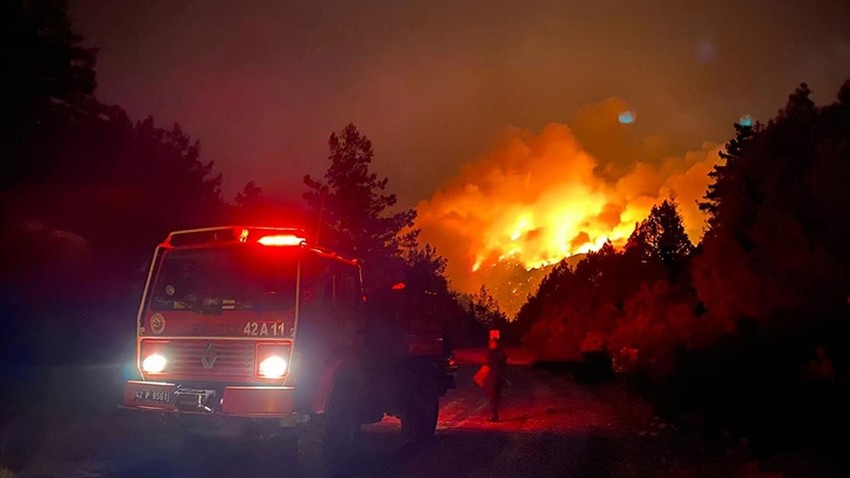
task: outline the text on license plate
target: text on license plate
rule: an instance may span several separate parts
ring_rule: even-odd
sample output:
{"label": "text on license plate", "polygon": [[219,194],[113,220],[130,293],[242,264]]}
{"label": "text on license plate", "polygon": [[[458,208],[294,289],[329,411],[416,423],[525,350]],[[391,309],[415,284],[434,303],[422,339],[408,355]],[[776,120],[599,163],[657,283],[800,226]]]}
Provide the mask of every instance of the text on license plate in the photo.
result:
{"label": "text on license plate", "polygon": [[171,402],[171,393],[168,391],[140,389],[135,391],[134,398],[135,401],[155,402],[160,403],[166,403],[166,404]]}

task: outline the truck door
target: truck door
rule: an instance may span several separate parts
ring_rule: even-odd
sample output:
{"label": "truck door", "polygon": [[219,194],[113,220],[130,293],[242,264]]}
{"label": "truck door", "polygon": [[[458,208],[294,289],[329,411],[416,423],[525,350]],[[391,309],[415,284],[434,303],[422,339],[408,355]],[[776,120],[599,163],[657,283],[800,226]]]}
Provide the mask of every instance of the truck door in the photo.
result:
{"label": "truck door", "polygon": [[362,299],[363,295],[360,280],[359,269],[355,266],[334,260],[327,263],[325,284],[330,296],[329,307],[329,315],[332,319],[332,323],[328,324],[334,332],[333,342],[335,347],[347,355],[358,354],[363,345],[364,321],[362,309]]}
{"label": "truck door", "polygon": [[312,255],[302,262],[301,303],[297,336],[298,375],[296,396],[299,403],[307,404],[313,402],[317,387],[321,390],[323,381],[328,380],[333,368],[357,353],[362,343],[363,315],[361,311],[362,291],[358,267],[333,258]]}

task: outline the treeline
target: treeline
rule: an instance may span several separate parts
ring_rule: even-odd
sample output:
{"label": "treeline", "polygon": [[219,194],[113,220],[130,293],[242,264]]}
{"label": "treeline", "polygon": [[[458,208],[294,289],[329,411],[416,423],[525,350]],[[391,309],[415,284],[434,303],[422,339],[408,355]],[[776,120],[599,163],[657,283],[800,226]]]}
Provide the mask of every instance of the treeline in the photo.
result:
{"label": "treeline", "polygon": [[212,160],[204,159],[199,141],[191,138],[178,124],[164,128],[151,117],[134,121],[120,106],[104,104],[96,98],[96,51],[84,46],[84,39],[72,32],[65,0],[0,1],[0,21],[5,77],[0,115],[0,199],[2,203],[2,268],[0,272],[0,306],[2,310],[2,361],[59,361],[108,357],[133,340],[135,312],[153,247],[172,230],[232,223],[244,223],[304,227],[323,245],[335,247],[361,260],[373,304],[384,313],[410,313],[416,320],[440,329],[460,344],[468,338],[486,340],[486,328],[475,316],[489,313],[487,298],[463,298],[451,291],[445,278],[445,262],[431,247],[421,246],[412,227],[415,211],[388,212],[397,199],[386,191],[389,182],[369,171],[373,153],[370,141],[351,124],[329,138],[329,168],[322,178],[305,177],[305,201],[272,199],[252,180],[231,201],[222,197],[221,176]]}
{"label": "treeline", "polygon": [[650,216],[639,224],[623,249],[618,251],[608,244],[572,268],[563,262],[554,269],[519,312],[517,324],[526,330],[524,342],[543,357],[571,360],[603,354],[668,415],[697,417],[707,431],[748,438],[764,449],[773,450],[780,446],[808,446],[832,444],[830,432],[842,430],[848,396],[850,321],[850,207],[850,83],[842,84],[835,103],[818,107],[810,100],[810,90],[804,83],[790,95],[787,105],[767,124],[735,125],[736,135],[725,148],[723,164],[712,170],[712,181],[700,206],[710,216],[702,242],[694,246],[685,235],[675,201],[666,201],[652,209]]}
{"label": "treeline", "polygon": [[95,96],[95,51],[82,47],[82,38],[71,32],[64,2],[50,1],[23,2],[15,1],[1,3],[5,77],[10,80],[3,89],[2,129],[0,133],[4,249],[16,251],[3,257],[4,289],[12,287],[16,297],[67,297],[70,286],[79,301],[108,300],[103,294],[121,293],[108,286],[117,279],[127,279],[126,271],[141,268],[152,247],[175,225],[198,226],[227,214],[220,192],[221,176],[214,173],[214,163],[200,159],[200,143],[189,138],[177,124],[167,129],[156,125],[152,117],[134,122],[120,106],[103,104]]}
{"label": "treeline", "polygon": [[99,360],[123,348],[134,327],[134,301],[138,301],[152,247],[164,238],[169,229],[204,225],[227,216],[235,209],[221,198],[219,177],[212,162],[201,160],[200,144],[185,134],[177,124],[164,129],[149,118],[134,122],[120,106],[104,104],[96,98],[95,51],[83,46],[83,39],[71,31],[64,1],[0,1],[0,30],[5,83],[1,90],[3,108],[0,112],[0,199],[2,203],[2,265],[0,283],[3,362],[65,362],[71,360]]}

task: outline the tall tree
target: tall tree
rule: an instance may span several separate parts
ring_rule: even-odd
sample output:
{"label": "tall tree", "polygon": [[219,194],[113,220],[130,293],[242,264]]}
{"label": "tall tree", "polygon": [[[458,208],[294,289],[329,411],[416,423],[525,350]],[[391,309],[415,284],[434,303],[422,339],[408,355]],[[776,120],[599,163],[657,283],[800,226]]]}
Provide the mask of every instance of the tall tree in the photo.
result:
{"label": "tall tree", "polygon": [[712,213],[710,228],[703,242],[704,252],[695,264],[695,277],[700,295],[713,315],[732,321],[747,317],[766,322],[781,313],[788,317],[803,317],[813,310],[834,309],[846,302],[849,256],[841,238],[849,233],[847,222],[836,219],[850,214],[850,198],[847,186],[850,182],[850,118],[847,102],[841,101],[849,87],[846,81],[839,93],[837,103],[817,108],[810,98],[811,92],[806,84],[802,84],[789,96],[787,105],[765,126],[747,132],[738,128],[738,137],[746,140],[730,142],[725,166],[717,169],[714,183],[707,193],[708,210]]}
{"label": "tall tree", "polygon": [[755,127],[751,124],[734,123],[736,135],[726,146],[725,150],[719,153],[721,158],[726,162],[716,165],[708,175],[714,180],[709,184],[703,201],[699,203],[699,208],[710,215],[712,220],[716,214],[720,199],[731,194],[725,188],[730,186],[737,171],[738,161],[743,149],[753,134]]}
{"label": "tall tree", "polygon": [[676,274],[681,271],[688,256],[693,250],[693,245],[686,234],[681,216],[674,200],[664,200],[661,204],[653,206],[649,216],[637,225],[627,243],[627,249],[636,249],[644,259],[656,259],[663,263],[671,274]]}
{"label": "tall tree", "polygon": [[[214,171],[214,161],[202,160],[200,141],[191,139],[177,123],[170,128],[163,128],[156,126],[151,116],[133,126],[126,134],[128,141],[121,145],[108,179],[94,187],[110,194],[124,206],[123,217],[137,226],[134,236],[131,228],[124,233],[121,243],[125,248],[136,239],[147,239],[147,246],[139,240],[138,247],[149,247],[153,235],[160,235],[174,229],[205,226],[220,220],[223,214],[223,205],[220,188],[222,177]],[[122,212],[113,206],[101,208],[120,218]],[[117,233],[110,230],[110,237],[114,239]],[[160,191],[164,193],[152,195],[150,191]],[[138,231],[144,231],[152,236],[142,235]]]}
{"label": "tall tree", "polygon": [[90,114],[97,108],[92,95],[95,89],[95,50],[82,46],[82,38],[71,30],[67,12],[67,2],[63,0],[10,0],[0,2],[0,56],[3,60],[4,74],[4,86],[0,92],[0,160],[0,186],[6,188],[21,182],[41,179],[58,164],[61,145],[56,136],[77,118]]}
{"label": "tall tree", "polygon": [[469,296],[469,312],[474,316],[477,321],[486,326],[492,328],[504,328],[507,323],[507,315],[501,309],[498,302],[484,284],[477,293]]}
{"label": "tall tree", "polygon": [[377,265],[393,259],[402,260],[402,251],[415,245],[416,231],[411,230],[416,214],[414,210],[405,210],[393,213],[387,211],[397,203],[396,195],[386,193],[388,178],[381,178],[369,169],[374,156],[371,141],[359,132],[355,125],[349,124],[338,133],[332,133],[329,139],[329,166],[322,180],[306,175],[303,181],[309,190],[303,196],[320,221],[317,228],[316,239],[320,244],[329,245],[358,257],[370,271],[373,278],[380,275]]}

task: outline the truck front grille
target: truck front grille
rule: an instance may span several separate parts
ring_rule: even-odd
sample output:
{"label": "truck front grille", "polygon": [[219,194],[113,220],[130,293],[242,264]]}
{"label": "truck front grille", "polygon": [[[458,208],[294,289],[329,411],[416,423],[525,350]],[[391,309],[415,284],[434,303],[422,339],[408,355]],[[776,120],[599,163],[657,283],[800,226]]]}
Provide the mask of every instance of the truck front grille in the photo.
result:
{"label": "truck front grille", "polygon": [[166,374],[216,377],[217,376],[253,376],[255,369],[255,343],[245,341],[174,340],[167,344],[166,349],[168,364],[166,370]]}

